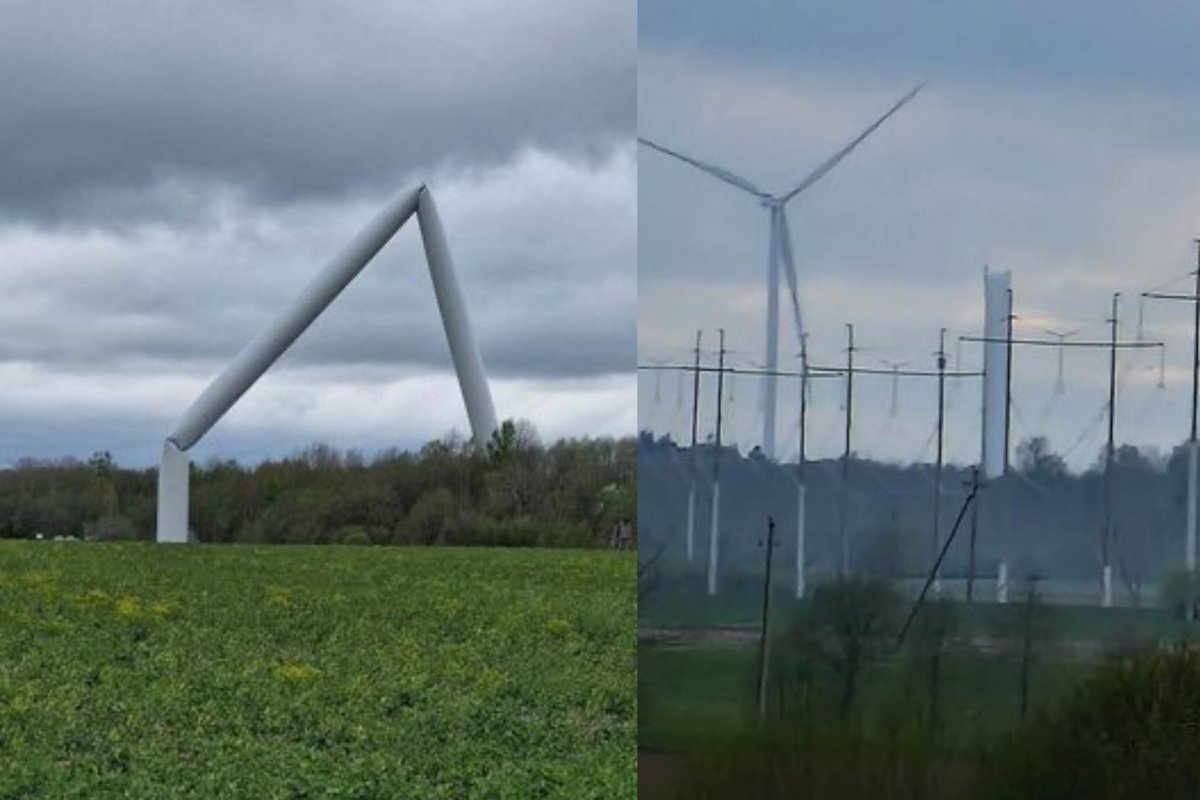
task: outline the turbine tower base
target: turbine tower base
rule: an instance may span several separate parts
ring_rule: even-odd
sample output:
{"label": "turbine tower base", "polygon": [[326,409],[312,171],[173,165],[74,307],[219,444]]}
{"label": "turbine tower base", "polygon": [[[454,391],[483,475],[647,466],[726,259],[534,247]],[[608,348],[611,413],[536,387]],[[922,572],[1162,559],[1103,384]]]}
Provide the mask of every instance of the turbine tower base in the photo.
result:
{"label": "turbine tower base", "polygon": [[190,459],[186,453],[178,448],[173,441],[167,440],[164,444],[158,478],[157,541],[164,543],[184,543],[188,542],[189,500],[189,481]]}

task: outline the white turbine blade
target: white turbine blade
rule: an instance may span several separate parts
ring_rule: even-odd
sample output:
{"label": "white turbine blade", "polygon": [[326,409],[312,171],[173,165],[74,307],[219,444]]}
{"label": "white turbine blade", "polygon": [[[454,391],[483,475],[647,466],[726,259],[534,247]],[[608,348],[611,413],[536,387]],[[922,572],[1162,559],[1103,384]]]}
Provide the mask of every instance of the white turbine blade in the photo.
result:
{"label": "white turbine blade", "polygon": [[779,249],[782,255],[784,270],[787,279],[797,337],[803,347],[804,334],[798,292],[798,280],[794,260],[790,233],[785,210],[781,207],[778,212],[779,216]]}
{"label": "white turbine blade", "polygon": [[800,182],[797,186],[784,196],[782,202],[786,203],[798,194],[813,185],[823,177],[890,117],[917,95],[924,87],[923,83],[918,85],[900,99],[885,113],[842,149],[830,157]]}
{"label": "white turbine blade", "polygon": [[689,157],[644,138],[639,137],[638,142],[652,149],[682,161],[703,171],[735,187],[761,198],[767,198],[768,196],[747,180],[723,168]]}

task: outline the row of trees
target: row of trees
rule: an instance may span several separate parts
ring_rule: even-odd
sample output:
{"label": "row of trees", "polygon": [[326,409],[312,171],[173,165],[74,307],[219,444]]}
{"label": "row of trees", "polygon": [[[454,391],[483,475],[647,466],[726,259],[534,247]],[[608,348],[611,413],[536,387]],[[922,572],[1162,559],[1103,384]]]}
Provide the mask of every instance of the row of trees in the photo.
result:
{"label": "row of trees", "polygon": [[[632,438],[566,440],[543,446],[531,425],[506,421],[484,452],[455,436],[429,443],[418,452],[387,450],[369,458],[355,451],[344,452],[315,444],[286,459],[249,466],[217,460],[192,469],[191,525],[197,540],[216,542],[431,544],[530,546],[607,546],[618,523],[634,518],[636,505],[636,443]],[[0,474],[0,537],[154,538],[157,471],[119,468],[108,453],[96,453],[88,462],[23,460]]]}
{"label": "row of trees", "polygon": [[[976,525],[976,573],[994,576],[999,561],[1006,560],[1010,574],[1036,573],[1054,581],[1097,580],[1101,532],[1106,528],[1103,460],[1080,472],[1071,469],[1044,437],[1032,437],[1015,446],[1012,472],[981,493],[976,513],[967,517],[943,567],[943,574],[959,579],[968,572],[970,530]],[[806,559],[811,572],[830,574],[839,568],[844,531],[852,569],[890,569],[890,576],[924,576],[932,560],[934,469],[929,463],[896,464],[852,456],[847,463],[835,458],[811,460],[806,463]],[[1112,474],[1112,555],[1118,587],[1132,595],[1158,579],[1184,555],[1187,460],[1185,445],[1166,453],[1125,444],[1115,450]],[[694,485],[696,494],[694,530],[700,554],[706,553],[716,448],[702,445],[694,450],[643,433],[638,450],[642,500],[638,509],[643,544],[666,546],[665,561],[679,564],[686,540],[688,497]],[[744,456],[727,447],[720,454],[721,567],[726,576],[760,570],[762,537],[769,514],[785,532],[796,529],[798,467],[766,461],[755,453]],[[952,464],[943,469],[940,514],[942,535],[953,525],[972,483],[972,467]]]}

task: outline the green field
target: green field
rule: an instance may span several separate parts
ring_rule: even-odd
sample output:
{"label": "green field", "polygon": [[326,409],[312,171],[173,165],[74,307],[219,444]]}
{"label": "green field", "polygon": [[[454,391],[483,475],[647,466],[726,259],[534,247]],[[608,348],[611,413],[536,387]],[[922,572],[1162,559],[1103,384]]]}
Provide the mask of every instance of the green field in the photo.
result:
{"label": "green field", "polygon": [[[640,604],[638,624],[644,628],[684,629],[697,628],[743,628],[757,630],[761,627],[762,602],[761,584],[760,580],[739,582],[735,590],[714,597],[707,595],[700,581],[672,581]],[[1051,604],[1043,603],[1041,607],[1050,633],[1055,637],[1098,639],[1114,644],[1146,646],[1164,639],[1176,640],[1194,634],[1192,628],[1175,619],[1168,611],[1157,607],[1133,608]],[[985,634],[1003,626],[1006,619],[1018,613],[1024,595],[1014,591],[1012,602],[1001,606],[987,598],[974,604],[956,603],[959,634]],[[791,586],[775,584],[771,593],[772,625],[777,630],[788,623],[803,606],[795,597]],[[916,596],[906,595],[902,611],[906,613]]]}
{"label": "green field", "polygon": [[[1024,752],[1019,745],[1033,730],[1050,737],[1045,720],[1062,710],[1108,666],[1165,648],[1195,647],[1197,631],[1165,609],[1050,605],[1026,599],[1004,605],[950,601],[926,605],[902,647],[895,636],[914,601],[901,594],[876,594],[880,605],[870,606],[850,585],[833,596],[840,604],[818,602],[817,592],[803,602],[776,591],[772,604],[772,652],[765,721],[759,716],[756,697],[762,600],[746,589],[710,599],[695,587],[677,583],[660,588],[639,608],[639,729],[641,798],[668,800],[723,798],[749,784],[761,789],[760,797],[928,797],[1015,797],[1040,780],[1022,765],[1037,764],[1035,746]],[[1156,716],[1117,715],[1102,729],[1116,737]],[[879,621],[873,636],[862,636],[852,650],[843,636],[870,613]],[[846,692],[846,652],[860,654],[855,691]],[[1084,723],[1081,730],[1094,731],[1100,726]],[[1166,768],[1155,762],[1145,774]]]}
{"label": "green field", "polygon": [[569,551],[340,547],[272,547],[0,542],[0,798],[604,798],[636,796],[636,605],[633,554]]}
{"label": "green field", "polygon": [[[751,648],[683,648],[643,644],[639,649],[640,746],[651,750],[684,751],[722,744],[723,737],[738,738],[758,727],[755,705],[756,651]],[[948,656],[942,667],[943,736],[956,747],[968,751],[1013,728],[1019,721],[1019,669],[1015,657],[988,656],[968,651],[957,651]],[[858,720],[870,726],[884,726],[921,717],[925,710],[927,678],[922,665],[900,655],[876,661],[865,669],[856,706]],[[1040,659],[1032,665],[1028,699],[1031,708],[1046,708],[1062,697],[1089,672],[1088,662]],[[829,674],[817,672],[804,719],[811,721],[835,721],[837,684]]]}

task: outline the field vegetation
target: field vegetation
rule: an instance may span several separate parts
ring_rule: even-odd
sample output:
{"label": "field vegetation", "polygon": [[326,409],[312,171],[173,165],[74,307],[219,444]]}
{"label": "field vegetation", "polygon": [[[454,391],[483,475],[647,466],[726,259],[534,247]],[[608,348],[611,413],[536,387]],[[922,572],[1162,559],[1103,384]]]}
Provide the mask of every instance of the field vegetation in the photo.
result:
{"label": "field vegetation", "polygon": [[352,547],[164,547],[138,543],[0,542],[0,798],[372,798],[428,800],[557,798],[606,800],[635,797],[635,561],[632,554],[601,551]]}
{"label": "field vegetation", "polygon": [[1042,603],[1035,585],[1025,586],[1007,606],[934,600],[924,607],[901,645],[896,638],[911,603],[880,579],[857,578],[816,586],[803,604],[780,599],[774,617],[766,720],[757,714],[758,651],[750,604],[688,605],[678,587],[658,590],[643,603],[643,639],[639,654],[639,737],[642,796],[649,798],[788,798],[795,797],[946,798],[1120,798],[1200,796],[1200,657],[1191,645],[1193,628],[1166,610],[1055,607]]}

